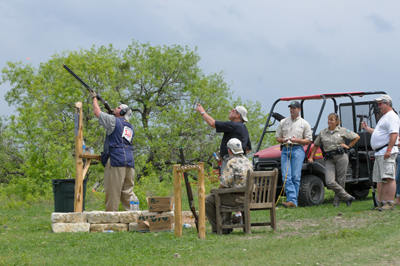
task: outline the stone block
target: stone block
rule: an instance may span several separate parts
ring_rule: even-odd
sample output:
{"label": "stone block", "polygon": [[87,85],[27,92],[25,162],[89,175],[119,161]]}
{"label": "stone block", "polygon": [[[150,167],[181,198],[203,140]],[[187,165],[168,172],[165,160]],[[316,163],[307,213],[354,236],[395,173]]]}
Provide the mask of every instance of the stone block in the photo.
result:
{"label": "stone block", "polygon": [[106,224],[91,224],[90,227],[90,231],[91,233],[100,232],[111,230],[115,232],[118,231],[128,231],[128,224],[114,223],[110,223]]}
{"label": "stone block", "polygon": [[138,229],[138,224],[136,223],[129,223],[129,231],[137,231]]}
{"label": "stone block", "polygon": [[87,223],[87,213],[85,212],[72,212],[70,213],[66,213],[66,218],[65,223]]}
{"label": "stone block", "polygon": [[54,223],[65,223],[66,219],[66,217],[68,213],[52,213],[51,216],[51,222]]}
{"label": "stone block", "polygon": [[119,222],[119,212],[104,212],[97,211],[93,212],[88,212],[87,215],[87,219],[88,223],[95,224],[117,223]]}
{"label": "stone block", "polygon": [[131,223],[135,223],[137,222],[137,218],[140,214],[142,212],[138,211],[122,211],[124,212],[119,212],[119,222],[122,223],[127,223],[127,224]]}
{"label": "stone block", "polygon": [[90,227],[91,227],[89,223],[54,223],[53,222],[52,227],[54,233],[69,232],[90,232]]}

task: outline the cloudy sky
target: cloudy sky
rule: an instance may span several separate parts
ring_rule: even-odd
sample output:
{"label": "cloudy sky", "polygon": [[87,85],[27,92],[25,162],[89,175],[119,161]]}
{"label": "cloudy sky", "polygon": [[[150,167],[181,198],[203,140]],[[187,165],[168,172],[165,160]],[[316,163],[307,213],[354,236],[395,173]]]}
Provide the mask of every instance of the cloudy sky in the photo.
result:
{"label": "cloudy sky", "polygon": [[[202,58],[200,65],[206,74],[225,71],[225,79],[235,92],[234,96],[260,102],[267,113],[276,99],[282,97],[337,92],[362,91],[385,91],[393,97],[395,107],[400,105],[399,77],[400,55],[400,18],[399,14],[400,4],[399,0],[375,1],[365,0],[341,1],[307,1],[284,0],[242,1],[232,0],[228,1],[150,0],[145,1],[125,0],[104,1],[100,0],[71,1],[29,0],[0,0],[0,28],[2,33],[0,43],[0,68],[4,67],[6,61],[29,63],[35,66],[46,61],[56,52],[112,44],[117,48],[125,49],[132,39],[154,45],[186,45],[193,50],[197,45],[199,54]],[[4,100],[5,93],[11,88],[9,84],[2,84],[0,88],[0,116],[12,114],[13,110]]]}

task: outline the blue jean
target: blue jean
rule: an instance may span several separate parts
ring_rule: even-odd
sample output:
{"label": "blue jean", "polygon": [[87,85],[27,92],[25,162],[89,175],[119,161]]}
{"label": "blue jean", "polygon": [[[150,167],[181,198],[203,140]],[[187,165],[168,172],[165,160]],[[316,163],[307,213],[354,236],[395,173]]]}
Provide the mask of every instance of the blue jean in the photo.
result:
{"label": "blue jean", "polygon": [[400,167],[399,163],[400,153],[399,153],[396,160],[397,167],[396,178],[395,176],[396,186],[396,197],[400,197]]}
{"label": "blue jean", "polygon": [[301,171],[305,156],[304,150],[302,146],[298,145],[299,146],[287,147],[283,147],[281,155],[281,170],[282,174],[283,182],[285,182],[286,172],[287,176],[285,185],[285,189],[287,200],[293,203],[297,206],[299,201],[297,201],[299,190],[301,175]]}

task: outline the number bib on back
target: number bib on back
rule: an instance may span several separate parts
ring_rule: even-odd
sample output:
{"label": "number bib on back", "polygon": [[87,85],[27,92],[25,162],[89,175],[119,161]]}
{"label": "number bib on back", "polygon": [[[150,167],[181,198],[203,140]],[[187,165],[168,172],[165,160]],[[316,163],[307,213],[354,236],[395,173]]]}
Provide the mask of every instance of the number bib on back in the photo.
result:
{"label": "number bib on back", "polygon": [[129,141],[130,142],[131,142],[133,135],[133,130],[127,126],[125,126],[123,130],[123,132],[122,137]]}

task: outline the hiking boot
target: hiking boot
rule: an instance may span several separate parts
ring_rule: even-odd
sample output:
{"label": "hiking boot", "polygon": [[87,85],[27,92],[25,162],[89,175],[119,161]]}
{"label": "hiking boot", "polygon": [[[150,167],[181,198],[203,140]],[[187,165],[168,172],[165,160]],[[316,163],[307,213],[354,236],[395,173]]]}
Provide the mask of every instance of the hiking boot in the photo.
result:
{"label": "hiking boot", "polygon": [[292,208],[292,207],[296,208],[297,207],[293,202],[289,201],[287,202],[282,202],[282,205],[287,208]]}
{"label": "hiking boot", "polygon": [[351,196],[351,197],[347,199],[346,203],[349,208],[351,206],[353,201],[355,201],[355,197]]}
{"label": "hiking boot", "polygon": [[382,207],[383,207],[384,204],[381,202],[380,201],[377,207],[373,207],[372,210],[378,210]]}
{"label": "hiking boot", "polygon": [[380,209],[379,207],[379,211],[392,210],[396,209],[395,208],[395,207],[394,203],[390,202],[386,202]]}
{"label": "hiking boot", "polygon": [[237,216],[234,214],[231,219],[232,224],[242,224],[243,222],[242,216]]}
{"label": "hiking boot", "polygon": [[223,234],[226,235],[224,234],[229,234],[234,230],[231,228],[227,229],[223,229]]}

